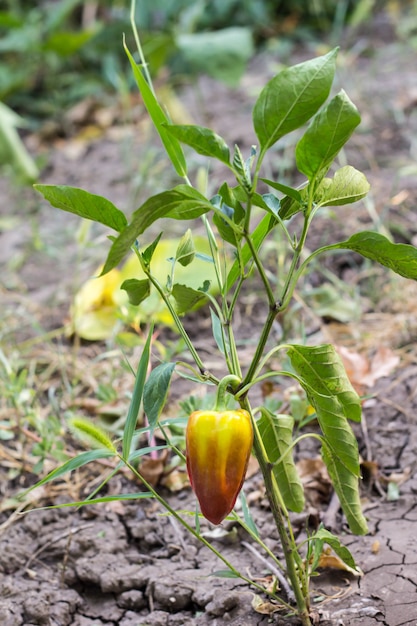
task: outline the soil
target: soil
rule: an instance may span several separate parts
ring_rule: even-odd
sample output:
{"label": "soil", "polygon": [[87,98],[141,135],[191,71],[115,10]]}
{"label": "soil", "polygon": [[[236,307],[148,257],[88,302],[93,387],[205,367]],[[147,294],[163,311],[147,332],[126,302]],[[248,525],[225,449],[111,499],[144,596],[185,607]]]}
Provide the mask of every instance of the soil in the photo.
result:
{"label": "soil", "polygon": [[[23,516],[7,507],[7,499],[35,479],[32,475],[12,473],[7,441],[1,445],[0,490],[4,500],[0,521],[0,623],[4,626],[119,626],[296,625],[298,621],[281,611],[261,613],[255,591],[239,580],[212,576],[222,564],[150,500],[30,512]],[[340,325],[321,319],[308,320],[318,344],[322,339],[353,346],[360,340],[370,354],[382,345],[401,357],[397,369],[367,389],[363,423],[356,429],[363,461],[363,506],[371,531],[364,537],[351,536],[329,492],[319,500],[312,494],[305,514],[293,519],[296,531],[302,538],[306,524],[317,525],[320,519],[342,536],[364,574],[358,578],[341,569],[324,569],[312,582],[312,614],[316,624],[340,626],[415,626],[417,622],[417,471],[415,454],[417,447],[417,354],[415,350],[417,289],[405,282],[390,282],[378,283],[378,310],[369,305],[359,322]],[[346,151],[348,161],[367,175],[373,188],[368,204],[342,210],[325,222],[317,222],[311,241],[326,238],[329,227],[350,235],[352,225],[363,227],[387,225],[398,241],[416,242],[417,181],[414,154],[417,125],[417,106],[415,49],[401,39],[387,15],[376,15],[373,25],[362,32],[346,33],[338,79],[363,114],[363,123]],[[12,321],[6,339],[18,332],[20,342],[33,337],[33,326],[24,318],[29,310],[44,331],[61,326],[68,309],[72,289],[103,260],[104,232],[93,229],[87,260],[78,261],[76,277],[70,273],[79,252],[73,236],[79,220],[43,204],[29,191],[17,190],[1,180],[1,218],[13,216],[18,227],[0,232],[0,260],[2,264],[2,308]],[[161,165],[133,186],[129,183],[136,159],[140,162],[154,144],[148,136],[131,141],[131,130],[110,127],[95,140],[85,140],[82,135],[48,145],[48,164],[41,182],[71,184],[105,196],[122,208],[131,209],[162,177],[165,184],[170,175]],[[252,143],[250,113],[256,91],[272,73],[280,59],[265,53],[255,58],[239,88],[233,91],[207,78],[199,78],[199,88],[185,88],[180,98],[196,123],[210,125],[232,145],[236,141],[244,152]],[[250,538],[232,522],[225,522],[218,531],[206,524],[207,535],[239,570],[260,581],[269,580],[271,568],[247,547]],[[268,546],[280,556],[281,550],[256,470],[244,485],[246,494],[254,494],[250,506],[255,521]],[[46,489],[37,494],[38,502],[66,502],[90,490],[95,479],[81,471],[55,491]],[[194,510],[194,498],[187,486],[175,493],[159,487],[174,508]],[[339,258],[330,266],[342,280],[352,281],[362,269]],[[109,481],[108,493],[132,492],[140,488],[123,474]],[[210,344],[202,315],[193,318],[193,331],[198,340]],[[317,51],[300,47],[282,62],[294,62],[314,55]],[[242,312],[241,336],[250,339],[252,321]],[[95,464],[96,475],[102,476],[107,468]],[[305,449],[306,456],[314,456],[314,450]],[[84,346],[86,359],[92,346]]]}

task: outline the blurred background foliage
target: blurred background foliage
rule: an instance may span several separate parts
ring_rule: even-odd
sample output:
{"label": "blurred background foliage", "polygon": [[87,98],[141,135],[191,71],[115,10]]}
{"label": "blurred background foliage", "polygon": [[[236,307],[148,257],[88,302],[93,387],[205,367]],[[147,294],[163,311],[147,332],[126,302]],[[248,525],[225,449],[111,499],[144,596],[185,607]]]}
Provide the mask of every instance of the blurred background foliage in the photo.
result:
{"label": "blurred background foliage", "polygon": [[[37,166],[28,159],[16,129],[23,128],[34,131],[47,122],[65,136],[64,115],[75,105],[90,98],[102,106],[114,100],[115,93],[122,98],[136,91],[122,45],[123,33],[131,50],[135,49],[130,22],[131,0],[0,0],[0,105],[0,165],[5,164],[20,172],[22,179],[31,183],[37,176]],[[135,14],[146,58],[154,78],[178,82],[192,80],[195,75],[207,74],[232,86],[237,84],[255,51],[267,47],[274,50],[288,42],[307,41],[338,44],[344,26],[355,27],[366,22],[373,12],[382,7],[407,17],[399,23],[399,35],[409,40],[417,35],[417,0],[151,0],[136,0]]]}
{"label": "blurred background foliage", "polygon": [[[0,100],[32,122],[56,116],[77,102],[91,95],[104,98],[107,93],[129,89],[130,74],[121,43],[125,32],[130,48],[134,49],[129,20],[130,0],[0,0]],[[304,36],[307,31],[316,35],[334,33],[347,23],[365,20],[379,0],[170,0],[136,0],[136,20],[143,38],[145,55],[154,74],[168,66],[171,75],[187,75],[204,72],[232,84],[237,83],[254,49],[275,36]]]}

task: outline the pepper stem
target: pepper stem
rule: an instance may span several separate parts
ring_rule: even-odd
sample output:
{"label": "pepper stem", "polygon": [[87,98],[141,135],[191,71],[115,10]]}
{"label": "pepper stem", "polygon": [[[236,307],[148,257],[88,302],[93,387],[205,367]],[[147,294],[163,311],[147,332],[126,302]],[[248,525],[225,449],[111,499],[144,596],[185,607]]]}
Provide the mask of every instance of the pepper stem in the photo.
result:
{"label": "pepper stem", "polygon": [[[241,382],[241,380],[237,375],[230,374],[221,379],[217,387],[217,391],[215,407],[215,411],[222,411],[226,410],[226,394],[229,393],[233,393],[233,392]],[[228,391],[228,387],[232,387],[232,391]]]}

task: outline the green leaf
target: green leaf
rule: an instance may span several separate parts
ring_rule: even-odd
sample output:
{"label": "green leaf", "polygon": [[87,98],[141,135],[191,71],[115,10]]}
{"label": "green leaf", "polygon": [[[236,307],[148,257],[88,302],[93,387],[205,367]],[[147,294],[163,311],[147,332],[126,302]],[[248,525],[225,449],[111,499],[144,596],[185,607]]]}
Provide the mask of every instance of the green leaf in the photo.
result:
{"label": "green leaf", "polygon": [[149,296],[151,291],[150,287],[150,283],[149,279],[140,280],[132,278],[126,280],[122,283],[120,288],[127,292],[130,304],[137,306]]}
{"label": "green leaf", "polygon": [[12,110],[0,101],[0,164],[4,164],[12,167],[13,171],[26,183],[31,183],[37,179],[39,175],[38,168],[27,150],[18,133],[17,128],[25,125],[24,120]]}
{"label": "green leaf", "polygon": [[62,476],[67,473],[77,469],[91,462],[101,459],[115,456],[114,452],[105,448],[84,452],[69,460],[54,470],[34,485],[20,494],[18,498],[22,498],[32,490],[53,480]]}
{"label": "green leaf", "polygon": [[202,291],[194,289],[186,285],[175,283],[172,289],[172,296],[174,297],[176,304],[176,310],[179,315],[187,313],[207,298],[206,294]]}
{"label": "green leaf", "polygon": [[333,448],[325,442],[323,442],[322,449],[322,456],[342,508],[347,520],[349,527],[354,534],[361,535],[368,533],[367,523],[362,512],[359,492],[358,477],[353,474],[338,457]]}
{"label": "green leaf", "polygon": [[58,509],[72,507],[80,507],[95,504],[108,503],[106,502],[129,501],[143,499],[153,498],[154,494],[151,492],[138,492],[136,493],[126,494],[122,494],[111,496],[106,496],[83,500],[81,501],[66,502],[55,505],[37,508],[36,511],[43,510]]}
{"label": "green leaf", "polygon": [[361,417],[361,406],[359,397],[353,388],[346,374],[342,361],[332,345],[313,346],[293,345],[288,350],[288,355],[295,371],[300,377],[300,383],[304,388],[311,403],[316,411],[319,424],[328,444],[336,456],[354,476],[359,476],[359,458],[357,441],[347,420],[360,421]]}
{"label": "green leaf", "polygon": [[267,179],[261,178],[261,180],[271,187],[283,193],[291,198],[297,202],[301,204],[303,199],[299,191],[299,190],[293,188],[289,186]]}
{"label": "green leaf", "polygon": [[285,69],[267,83],[254,106],[253,113],[253,121],[255,130],[263,152],[269,148],[284,135],[300,127],[312,117],[328,97],[334,76],[337,48],[325,55]]}
{"label": "green leaf", "polygon": [[143,401],[143,405],[152,431],[156,427],[158,420],[166,401],[172,376],[176,363],[162,363],[151,372],[144,388]]}
{"label": "green leaf", "polygon": [[127,224],[127,220],[124,214],[105,198],[74,187],[58,185],[45,185],[37,184],[33,187],[38,191],[49,201],[51,205],[57,208],[100,223],[113,229],[118,232],[121,232]]}
{"label": "green leaf", "polygon": [[219,190],[219,193],[211,199],[211,204],[218,209],[213,217],[213,221],[217,228],[223,240],[235,246],[237,245],[238,235],[232,227],[222,216],[222,214],[229,218],[236,225],[240,224],[244,217],[244,210],[240,202],[235,197],[233,191],[228,185],[227,183],[223,183]]}
{"label": "green leaf", "polygon": [[143,99],[146,108],[159,135],[166,151],[178,175],[185,178],[187,172],[187,166],[181,145],[173,135],[167,132],[166,127],[169,123],[168,119],[143,75],[141,69],[134,60],[124,41],[124,47],[132,68],[136,82]]}
{"label": "green leaf", "polygon": [[195,256],[195,249],[191,229],[187,229],[186,233],[182,236],[179,242],[176,253],[175,258],[183,267],[187,266],[194,260]]}
{"label": "green leaf", "polygon": [[57,31],[52,33],[45,42],[42,50],[51,51],[63,57],[69,57],[78,53],[97,33],[97,29],[90,29],[92,30],[72,31]]}
{"label": "green leaf", "polygon": [[264,194],[262,195],[262,199],[268,211],[275,217],[279,214],[280,206],[280,202],[278,198],[273,194],[271,193],[267,193],[269,194]]}
{"label": "green leaf", "polygon": [[162,236],[163,233],[161,232],[152,243],[148,246],[147,247],[142,254],[142,259],[146,266],[149,266],[152,259],[154,253]]}
{"label": "green leaf", "polygon": [[412,279],[417,280],[417,248],[409,244],[392,243],[384,236],[374,232],[368,231],[363,231],[352,236],[346,241],[340,243],[333,247],[353,250],[363,256],[379,263],[389,268],[401,276]]}
{"label": "green leaf", "polygon": [[118,265],[118,264],[129,251],[139,235],[145,232],[147,228],[157,220],[164,217],[180,220],[188,220],[196,218],[213,209],[209,201],[196,190],[187,185],[179,185],[171,190],[165,191],[149,198],[146,202],[133,213],[131,222],[120,234],[113,243],[103,269],[102,274],[106,273]]}
{"label": "green leaf", "polygon": [[314,180],[318,175],[324,176],[334,159],[360,122],[360,116],[355,106],[343,90],[338,94],[314,117],[312,123],[296,146],[296,161],[299,171],[307,176],[310,181]]}
{"label": "green leaf", "polygon": [[240,492],[240,498],[244,520],[246,525],[253,533],[256,537],[260,537],[259,531],[253,518],[250,511],[247,500],[242,488]]}
{"label": "green leaf", "polygon": [[336,287],[331,283],[323,283],[322,285],[309,291],[309,303],[315,314],[322,318],[327,318],[344,323],[358,321],[361,315],[361,305],[357,298],[347,292],[346,288],[343,284],[342,290]]}
{"label": "green leaf", "polygon": [[150,348],[153,332],[153,325],[151,324],[146,341],[140,359],[137,370],[133,392],[129,407],[128,413],[124,427],[122,443],[122,456],[125,461],[130,455],[133,437],[142,400],[143,392],[146,379],[150,355]]}
{"label": "green leaf", "polygon": [[314,544],[319,544],[317,550],[315,550],[315,562],[311,565],[312,572],[316,569],[322,550],[323,544],[328,544],[341,560],[350,568],[355,572],[359,572],[354,559],[348,548],[342,544],[339,538],[323,527],[320,527],[314,534],[311,540]]}
{"label": "green leaf", "polygon": [[224,355],[230,353],[230,346],[228,340],[223,331],[222,325],[220,320],[218,316],[213,309],[210,309],[212,326],[213,337],[220,352]]}
{"label": "green leaf", "polygon": [[230,570],[218,570],[210,574],[210,576],[222,578],[240,578],[240,577],[237,573]]}
{"label": "green leaf", "polygon": [[[133,451],[129,456],[129,463],[131,463],[139,458],[143,456],[148,455],[154,452],[158,452],[162,450],[166,449],[170,447],[167,443],[163,445],[155,446],[147,446]],[[152,435],[152,429],[147,429],[147,432],[150,432]]]}
{"label": "green leaf", "polygon": [[232,86],[236,86],[245,69],[247,61],[251,58],[254,50],[252,32],[250,28],[242,27],[231,27],[218,30],[194,33],[184,33],[177,36],[176,42],[186,63],[190,66],[191,70],[199,74],[205,73]]}
{"label": "green leaf", "polygon": [[324,178],[315,191],[314,198],[315,203],[319,206],[339,206],[353,203],[366,196],[370,188],[369,183],[363,173],[348,165],[341,168],[336,171],[333,178]]}
{"label": "green leaf", "polygon": [[230,164],[230,151],[224,139],[210,129],[196,125],[166,125],[167,131],[173,135],[181,142],[193,148],[197,153],[201,155],[215,158],[226,164]]}
{"label": "green leaf", "polygon": [[[233,170],[238,181],[247,192],[252,193],[252,178],[251,171],[254,160],[256,156],[256,146],[251,147],[250,155],[245,161],[238,145],[235,144],[233,158]],[[246,195],[244,199],[246,201]]]}
{"label": "green leaf", "polygon": [[[273,472],[285,503],[288,509],[295,512],[302,512],[305,503],[303,487],[295,466],[292,451],[288,452],[293,440],[292,436],[294,424],[294,419],[288,415],[275,415],[263,407],[261,407],[261,416],[257,423],[260,434],[268,456],[269,461],[273,464]],[[282,462],[278,460],[287,452]]]}

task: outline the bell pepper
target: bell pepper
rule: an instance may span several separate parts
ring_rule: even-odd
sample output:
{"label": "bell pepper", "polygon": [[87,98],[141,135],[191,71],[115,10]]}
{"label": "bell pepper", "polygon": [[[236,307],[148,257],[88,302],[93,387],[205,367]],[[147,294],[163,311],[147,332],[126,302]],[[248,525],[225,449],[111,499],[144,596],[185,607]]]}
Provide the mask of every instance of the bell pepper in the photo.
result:
{"label": "bell pepper", "polygon": [[248,412],[242,409],[237,410],[211,411],[200,410],[193,412],[188,421],[186,433],[186,453],[187,469],[191,484],[199,502],[202,514],[211,522],[217,525],[228,515],[233,508],[238,494],[242,486],[245,476],[253,442],[253,430],[250,416]]}

